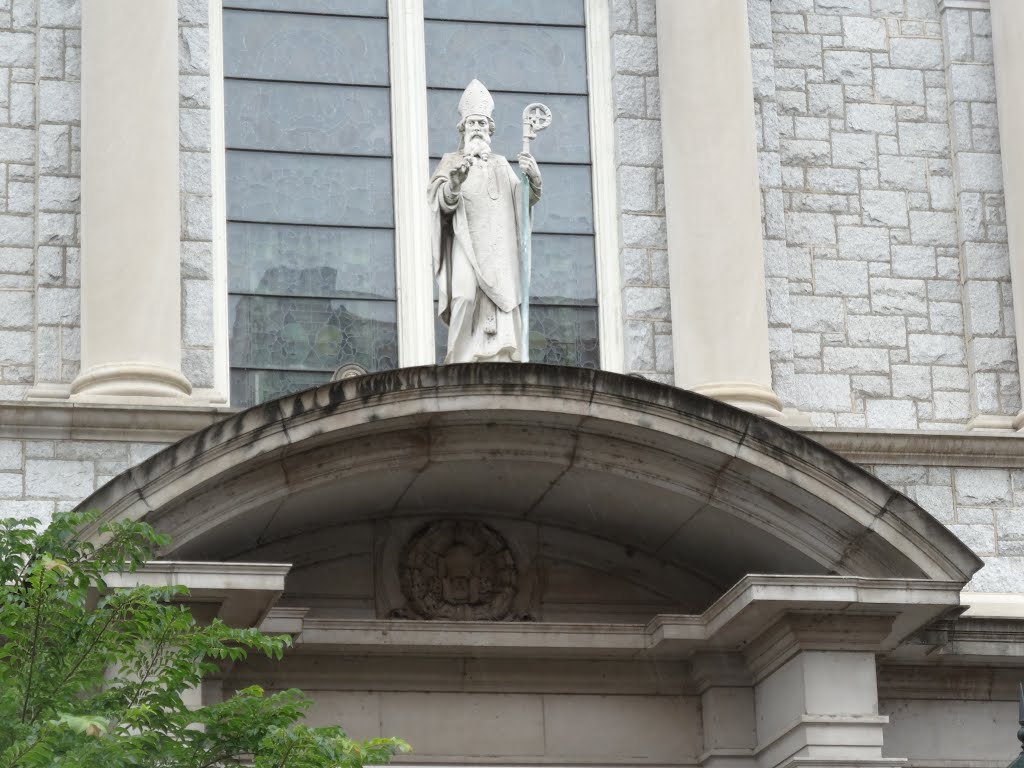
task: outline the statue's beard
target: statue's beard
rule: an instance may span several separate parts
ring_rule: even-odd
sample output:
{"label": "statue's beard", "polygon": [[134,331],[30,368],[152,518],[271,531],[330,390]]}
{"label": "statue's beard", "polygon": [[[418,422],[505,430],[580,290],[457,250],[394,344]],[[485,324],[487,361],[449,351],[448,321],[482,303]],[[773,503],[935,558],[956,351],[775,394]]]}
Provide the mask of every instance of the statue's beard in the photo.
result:
{"label": "statue's beard", "polygon": [[486,161],[491,156],[491,150],[489,140],[480,136],[475,136],[467,139],[463,154],[469,157],[476,157]]}

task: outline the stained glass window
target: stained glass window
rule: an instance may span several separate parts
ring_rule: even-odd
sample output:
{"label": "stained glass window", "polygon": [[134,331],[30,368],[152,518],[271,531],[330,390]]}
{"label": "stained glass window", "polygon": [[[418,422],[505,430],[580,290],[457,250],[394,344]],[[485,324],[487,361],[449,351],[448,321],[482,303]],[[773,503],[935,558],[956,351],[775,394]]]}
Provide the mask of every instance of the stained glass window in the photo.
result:
{"label": "stained glass window", "polygon": [[228,236],[230,349],[232,404],[243,407],[328,381],[335,367],[352,362],[372,371],[398,366],[388,35],[385,0],[226,0],[224,14],[225,117]]}
{"label": "stained glass window", "polygon": [[[544,182],[543,198],[535,209],[530,324],[530,361],[597,368],[600,360],[599,349],[586,46],[583,0],[526,0],[513,4],[497,0],[424,0],[431,166],[457,146],[458,101],[465,86],[475,77],[486,85],[495,99],[493,147],[513,162],[521,147],[521,117],[523,106],[538,100],[551,107],[555,122],[532,143],[532,151],[541,166]],[[447,328],[437,321],[435,329],[437,360],[445,358]]]}
{"label": "stained glass window", "polygon": [[[398,366],[395,225],[387,0],[224,0],[224,43],[229,317],[232,404],[244,407],[327,381],[335,367],[353,362],[373,372]],[[424,0],[431,165],[456,146],[457,103],[464,87],[477,76],[495,95],[495,150],[514,160],[521,143],[521,109],[529,102],[542,101],[551,107],[556,119],[532,146],[544,174],[544,199],[535,210],[530,335],[532,361],[598,367],[599,355],[588,84],[583,0]],[[443,360],[447,329],[438,321],[435,328],[438,358]]]}

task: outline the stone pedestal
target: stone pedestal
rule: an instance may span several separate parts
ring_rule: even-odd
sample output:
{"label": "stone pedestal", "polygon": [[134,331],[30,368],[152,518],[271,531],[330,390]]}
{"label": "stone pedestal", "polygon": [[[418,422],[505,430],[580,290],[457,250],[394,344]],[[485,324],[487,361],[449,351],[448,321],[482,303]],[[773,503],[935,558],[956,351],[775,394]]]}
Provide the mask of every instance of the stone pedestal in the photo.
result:
{"label": "stone pedestal", "polygon": [[[997,103],[1000,137],[1014,311],[1018,366],[1024,381],[1024,145],[1020,142],[1024,132],[1024,4],[1018,0],[991,0],[993,47],[997,95]],[[1012,425],[1017,429],[1024,427],[1024,411],[1020,411]]]}
{"label": "stone pedestal", "polygon": [[657,1],[663,147],[676,384],[765,416],[781,416],[781,402],[772,390],[760,213],[760,198],[754,125],[750,47],[746,0],[703,2]]}
{"label": "stone pedestal", "polygon": [[178,20],[175,0],[84,0],[82,6],[82,259],[81,373],[70,387],[74,398],[94,396],[180,398],[190,395],[192,387],[181,371],[180,222],[178,95]]}
{"label": "stone pedestal", "polygon": [[876,651],[887,643],[896,621],[892,616],[821,615],[789,614],[752,644],[747,655],[755,678],[754,693],[756,729],[756,755],[758,768],[789,768],[793,766],[828,766],[832,768],[901,768],[906,760],[882,757],[883,731],[889,717],[879,714],[876,674]]}

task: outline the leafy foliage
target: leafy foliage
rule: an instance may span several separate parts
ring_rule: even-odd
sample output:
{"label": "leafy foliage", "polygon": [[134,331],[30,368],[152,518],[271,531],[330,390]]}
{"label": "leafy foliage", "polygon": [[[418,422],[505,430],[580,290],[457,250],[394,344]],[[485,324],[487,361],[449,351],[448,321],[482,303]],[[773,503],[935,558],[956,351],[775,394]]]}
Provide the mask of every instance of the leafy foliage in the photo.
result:
{"label": "leafy foliage", "polygon": [[185,594],[183,589],[146,587],[107,590],[105,574],[135,571],[167,541],[145,523],[121,522],[105,527],[101,545],[81,540],[76,532],[97,517],[95,513],[60,515],[41,533],[35,520],[0,519],[0,768],[61,765],[71,768],[173,767],[239,766],[309,768],[382,764],[409,747],[397,739],[350,740],[339,727],[311,728],[300,722],[310,702],[297,690],[268,693],[255,686],[238,691],[216,704],[189,710],[181,698],[222,665],[244,659],[250,651],[280,659],[289,638],[265,636],[255,629],[232,628],[217,620],[200,626],[186,607],[173,601]]}

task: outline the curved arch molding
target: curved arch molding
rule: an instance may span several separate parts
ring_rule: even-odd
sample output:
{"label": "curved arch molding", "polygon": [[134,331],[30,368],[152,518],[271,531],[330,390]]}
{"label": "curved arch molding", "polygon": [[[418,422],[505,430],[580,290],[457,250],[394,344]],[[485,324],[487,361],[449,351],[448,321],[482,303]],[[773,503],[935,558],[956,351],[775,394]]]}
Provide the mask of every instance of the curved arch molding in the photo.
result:
{"label": "curved arch molding", "polygon": [[335,382],[245,410],[189,436],[114,479],[79,506],[103,508],[106,519],[146,519],[173,538],[167,558],[243,560],[286,540],[307,541],[319,531],[388,518],[451,516],[524,522],[615,546],[632,563],[640,581],[684,575],[705,592],[704,605],[748,573],[928,579],[965,583],[982,562],[941,524],[912,501],[858,467],[807,438],[770,421],[690,392],[638,378],[598,371],[538,365],[480,364],[408,368]]}

